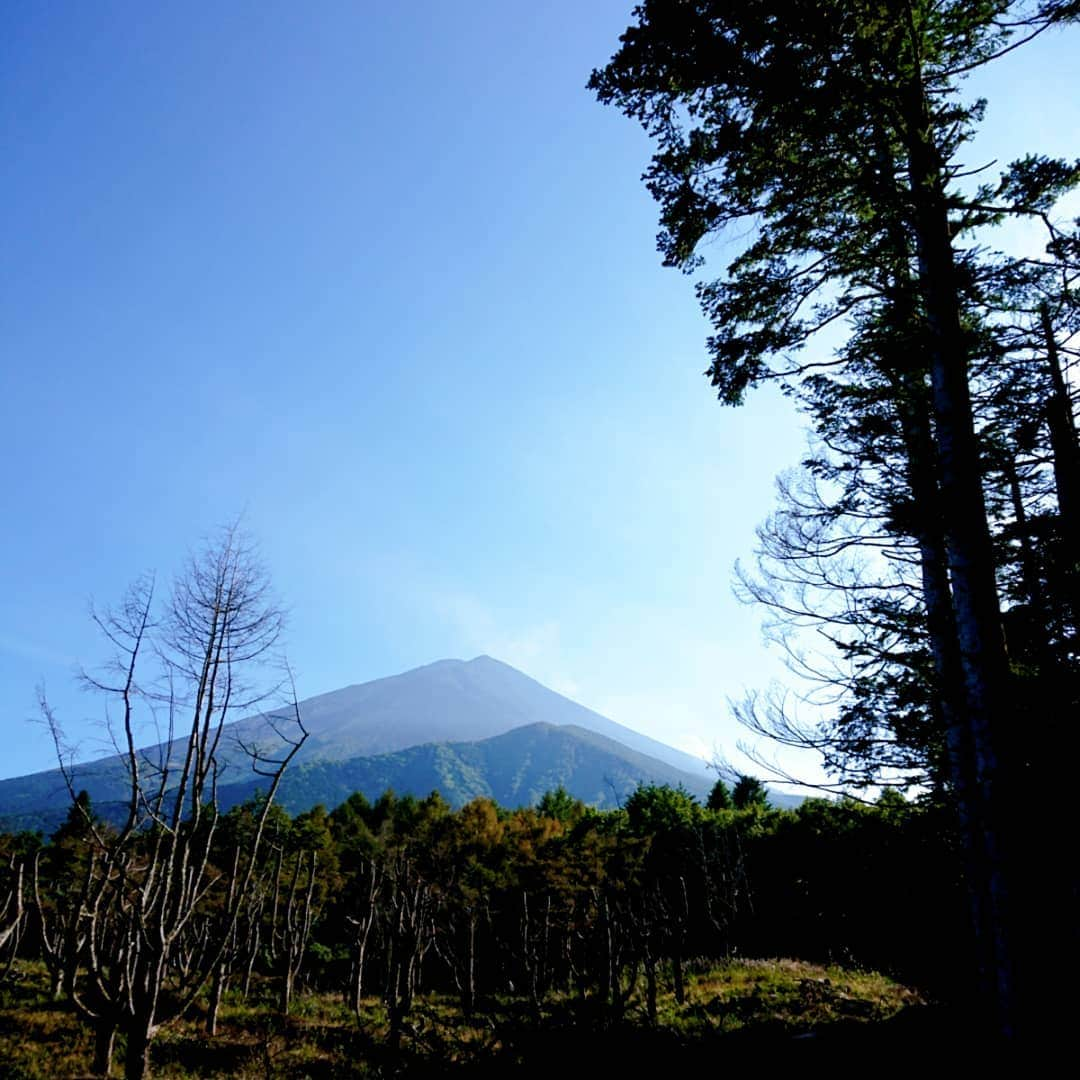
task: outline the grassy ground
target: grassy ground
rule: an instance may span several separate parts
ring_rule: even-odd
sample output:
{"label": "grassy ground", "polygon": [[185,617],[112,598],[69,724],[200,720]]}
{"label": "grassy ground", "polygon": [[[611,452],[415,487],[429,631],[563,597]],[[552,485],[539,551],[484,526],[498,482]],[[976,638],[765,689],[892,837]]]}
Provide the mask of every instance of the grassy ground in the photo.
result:
{"label": "grassy ground", "polygon": [[[516,999],[488,1000],[473,1020],[464,1019],[454,999],[432,994],[416,1003],[398,1053],[388,1051],[386,1013],[376,998],[366,1001],[360,1023],[336,996],[311,994],[298,997],[286,1021],[267,1005],[231,997],[223,1005],[217,1038],[207,1039],[197,1016],[162,1030],[152,1048],[154,1077],[317,1078],[344,1077],[553,1075],[555,1080],[584,1075],[620,1070],[623,1076],[642,1075],[652,1068],[713,1067],[743,1057],[804,1063],[833,1060],[840,1049],[885,1050],[911,1046],[912,1033],[923,1032],[930,1012],[915,993],[878,974],[820,967],[790,960],[742,961],[690,971],[685,1004],[676,1003],[670,984],[661,984],[656,1027],[649,1024],[641,998],[633,997],[619,1019],[592,1003],[553,996],[540,1021]],[[0,989],[0,1075],[21,1080],[86,1076],[92,1053],[91,1035],[65,1004],[50,1002],[43,971],[25,967],[16,982]],[[123,1050],[119,1039],[115,1074],[119,1076]]]}

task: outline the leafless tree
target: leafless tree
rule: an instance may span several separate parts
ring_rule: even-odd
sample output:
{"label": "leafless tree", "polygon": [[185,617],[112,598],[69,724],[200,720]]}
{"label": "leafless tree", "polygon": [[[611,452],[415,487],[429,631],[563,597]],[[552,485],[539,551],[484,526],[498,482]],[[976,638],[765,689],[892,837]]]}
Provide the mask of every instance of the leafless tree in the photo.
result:
{"label": "leafless tree", "polygon": [[330,836],[309,826],[314,816],[310,814],[297,819],[283,838],[276,853],[273,887],[273,895],[268,938],[270,961],[281,977],[279,1004],[283,1016],[288,1014],[297,978],[300,974],[313,925],[321,914],[326,897],[326,873],[320,857]]}
{"label": "leafless tree", "polygon": [[418,990],[424,958],[434,939],[433,914],[435,899],[430,883],[421,875],[415,859],[405,846],[389,853],[385,861],[383,878],[384,892],[378,910],[383,922],[382,934],[387,950],[387,973],[383,996],[390,1021],[389,1041],[394,1050],[398,1047],[413,1000]]}
{"label": "leafless tree", "polygon": [[25,852],[14,850],[8,854],[6,867],[0,866],[0,981],[7,977],[14,962],[26,926],[25,881],[28,858]]}
{"label": "leafless tree", "polygon": [[[288,712],[270,715],[270,725],[280,738],[276,753],[246,745],[251,766],[266,779],[267,791],[246,850],[217,867],[211,860],[221,817],[217,800],[218,779],[229,758],[224,742],[226,722],[242,710],[254,708],[292,683],[278,653],[283,617],[252,545],[235,526],[224,529],[191,558],[159,609],[153,577],[140,578],[117,609],[93,616],[115,653],[105,675],[84,675],[87,686],[110,701],[110,730],[127,775],[124,817],[113,828],[94,819],[84,808],[88,853],[80,887],[56,907],[41,899],[39,880],[34,886],[45,939],[65,939],[64,988],[80,1014],[97,1028],[95,1072],[108,1075],[116,1031],[126,1038],[125,1076],[130,1080],[145,1076],[151,1042],[161,1027],[186,1011],[216,972],[232,938],[256,871],[265,823],[284,770],[306,738],[293,691]],[[166,736],[154,752],[139,750],[145,716],[166,724]],[[60,727],[44,701],[45,717],[60,747]],[[73,801],[77,807],[72,773],[61,756]],[[72,928],[66,939],[57,929],[63,925]]]}
{"label": "leafless tree", "polygon": [[378,921],[378,903],[383,881],[383,868],[377,859],[373,856],[361,861],[361,873],[357,876],[360,884],[353,914],[346,915],[346,920],[351,930],[350,967],[349,983],[346,998],[359,1019],[364,985],[365,965],[371,933]]}

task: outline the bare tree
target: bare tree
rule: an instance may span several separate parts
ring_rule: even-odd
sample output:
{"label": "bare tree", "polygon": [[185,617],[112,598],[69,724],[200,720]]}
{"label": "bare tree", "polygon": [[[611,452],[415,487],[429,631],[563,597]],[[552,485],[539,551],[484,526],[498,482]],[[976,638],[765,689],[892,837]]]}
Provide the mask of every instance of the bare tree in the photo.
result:
{"label": "bare tree", "polygon": [[[132,1080],[145,1076],[150,1045],[160,1027],[186,1011],[218,969],[231,940],[256,870],[265,823],[283,772],[306,738],[293,691],[288,713],[270,716],[270,725],[280,738],[279,751],[271,755],[254,746],[246,747],[252,767],[267,780],[267,792],[247,847],[219,869],[211,860],[219,821],[217,782],[228,757],[222,740],[226,721],[240,710],[253,708],[292,683],[278,651],[284,617],[252,546],[234,525],[225,529],[188,562],[159,612],[152,577],[140,578],[117,610],[93,616],[115,653],[105,676],[84,676],[87,685],[113,703],[109,726],[126,772],[127,794],[123,819],[113,828],[86,815],[88,856],[80,888],[51,910],[34,884],[46,939],[59,937],[50,920],[74,927],[64,957],[64,988],[80,1014],[98,1029],[95,1071],[108,1075],[115,1032],[126,1037],[125,1077]],[[166,737],[155,752],[140,751],[141,721],[146,716],[167,723]],[[60,746],[59,726],[44,701],[45,717]],[[76,805],[71,771],[60,758]]]}
{"label": "bare tree", "polygon": [[378,859],[373,854],[368,858],[362,859],[357,877],[358,886],[353,908],[354,914],[345,915],[351,932],[350,951],[350,972],[346,998],[359,1019],[364,985],[365,965],[372,929],[377,926],[379,914],[378,903],[382,888],[384,870]]}
{"label": "bare tree", "polygon": [[25,900],[25,886],[26,870],[31,857],[17,845],[13,849],[0,855],[0,861],[6,856],[6,866],[0,865],[0,983],[7,977],[14,963],[26,925],[27,910]]}
{"label": "bare tree", "polygon": [[402,1033],[420,983],[421,969],[425,955],[434,941],[433,915],[435,899],[430,883],[422,876],[414,855],[403,845],[387,855],[383,873],[384,893],[378,909],[384,924],[382,930],[387,952],[387,970],[383,996],[390,1022],[389,1043],[394,1050],[399,1047]]}
{"label": "bare tree", "polygon": [[327,896],[329,863],[333,863],[325,810],[320,806],[297,818],[279,840],[274,861],[273,898],[268,934],[270,961],[281,977],[279,1004],[283,1016],[288,1014],[297,978],[300,974],[313,925],[321,915]]}

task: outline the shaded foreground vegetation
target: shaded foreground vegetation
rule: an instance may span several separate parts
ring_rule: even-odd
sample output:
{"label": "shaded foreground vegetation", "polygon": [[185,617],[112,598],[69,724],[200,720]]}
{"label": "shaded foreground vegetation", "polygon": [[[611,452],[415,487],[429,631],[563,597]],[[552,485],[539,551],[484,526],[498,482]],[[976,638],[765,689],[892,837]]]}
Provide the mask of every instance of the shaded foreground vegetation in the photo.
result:
{"label": "shaded foreground vegetation", "polygon": [[[222,1004],[218,1037],[207,1041],[203,1025],[205,1005],[154,1042],[151,1061],[153,1075],[163,1077],[307,1077],[465,1074],[486,1075],[583,1067],[598,1054],[606,1064],[638,1070],[646,1063],[674,1066],[733,1060],[767,1051],[771,1060],[812,1061],[834,1053],[840,1040],[847,1049],[894,1046],[929,1035],[939,1018],[916,994],[882,975],[784,960],[689,965],[684,1004],[676,1003],[670,969],[663,974],[657,1021],[651,1024],[642,998],[634,996],[618,1018],[569,995],[555,995],[537,1018],[511,995],[500,995],[485,1002],[483,1012],[466,1018],[454,996],[433,993],[417,1000],[402,1044],[390,1050],[390,1024],[384,1003],[377,996],[362,999],[359,1019],[337,994],[311,993],[298,996],[287,1018],[279,1014],[274,987],[262,982],[247,1000],[233,992]],[[51,1000],[46,970],[28,963],[1,992],[0,1059],[5,1062],[4,1075],[21,1080],[86,1075],[93,1052],[93,1039],[67,1005]]]}
{"label": "shaded foreground vegetation", "polygon": [[[697,1059],[720,1037],[728,1054],[765,1040],[770,1051],[805,1055],[829,1041],[911,1039],[909,1007],[929,998],[959,1000],[949,979],[963,967],[963,901],[945,812],[885,793],[876,805],[809,800],[793,812],[770,809],[761,786],[747,781],[730,793],[721,782],[705,807],[682,789],[642,785],[619,811],[596,811],[557,789],[532,808],[509,810],[479,799],[455,811],[436,793],[422,800],[387,793],[373,804],[357,793],[329,814],[322,806],[295,817],[257,802],[220,815],[209,838],[204,890],[184,921],[155,991],[160,1015],[176,1018],[154,1028],[134,1060],[123,1014],[85,1008],[105,984],[123,987],[125,956],[101,948],[122,931],[125,905],[139,903],[144,852],[160,842],[153,827],[136,836],[110,908],[88,904],[102,871],[94,851],[110,834],[83,797],[50,840],[27,835],[1,837],[9,911],[21,910],[5,948],[3,1051],[12,1075],[109,1075],[123,1062],[124,1075],[377,1075],[462,1068],[501,1070],[598,1050],[635,1068],[643,1057]],[[748,956],[800,956],[802,961],[746,962]],[[919,1031],[935,1015],[916,1009]],[[791,1039],[813,1033],[813,1048]]]}

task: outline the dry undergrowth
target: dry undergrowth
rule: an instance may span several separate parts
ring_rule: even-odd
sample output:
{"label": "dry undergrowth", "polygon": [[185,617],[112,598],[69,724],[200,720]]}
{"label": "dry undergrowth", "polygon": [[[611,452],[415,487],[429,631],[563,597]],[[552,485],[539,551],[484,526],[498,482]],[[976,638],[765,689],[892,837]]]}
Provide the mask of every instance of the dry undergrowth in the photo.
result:
{"label": "dry undergrowth", "polygon": [[[268,1005],[231,997],[223,1004],[217,1038],[207,1038],[196,1015],[161,1032],[152,1047],[153,1077],[169,1078],[366,1077],[437,1075],[496,1075],[551,1063],[574,1062],[601,1051],[611,1063],[623,1057],[633,1068],[655,1057],[658,1062],[736,1051],[750,1039],[793,1041],[834,1030],[845,1032],[877,1026],[922,1003],[918,995],[882,975],[787,960],[764,960],[690,966],[684,1004],[677,1004],[669,980],[661,982],[656,1028],[649,1025],[642,1000],[634,996],[618,1020],[595,1003],[554,996],[540,1021],[516,999],[491,1000],[471,1021],[463,1018],[454,998],[433,994],[415,1003],[399,1053],[388,1052],[386,1015],[377,999],[367,1000],[360,1023],[335,995],[300,995],[287,1022]],[[50,1002],[43,971],[27,965],[14,982],[0,989],[0,1075],[11,1080],[56,1080],[87,1075],[92,1053],[91,1034],[64,1003]],[[122,1075],[122,1044],[119,1040],[114,1075]]]}

